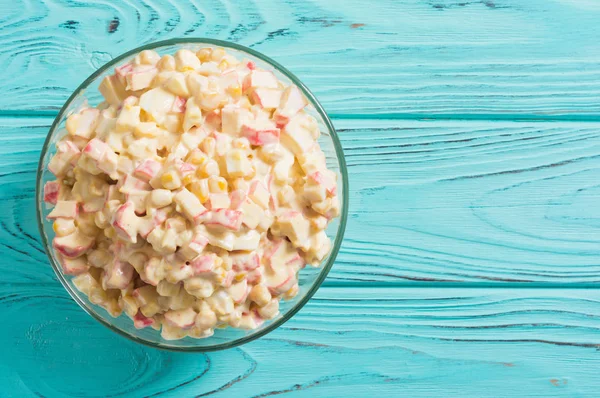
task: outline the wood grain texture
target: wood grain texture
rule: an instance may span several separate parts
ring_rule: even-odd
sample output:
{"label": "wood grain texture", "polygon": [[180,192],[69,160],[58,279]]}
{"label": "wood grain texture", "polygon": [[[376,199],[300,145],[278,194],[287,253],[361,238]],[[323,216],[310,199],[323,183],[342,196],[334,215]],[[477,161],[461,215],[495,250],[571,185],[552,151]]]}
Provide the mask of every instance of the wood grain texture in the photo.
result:
{"label": "wood grain texture", "polygon": [[574,397],[595,396],[598,356],[600,344],[600,296],[598,290],[571,289],[559,290],[533,289],[440,289],[396,288],[390,289],[322,288],[314,299],[288,323],[264,338],[235,349],[203,355],[164,352],[137,345],[107,330],[78,308],[57,283],[36,285],[0,286],[0,314],[5,321],[0,336],[4,357],[0,364],[0,379],[4,397],[105,397],[128,396],[200,397],[209,395],[217,397],[317,396],[504,397],[519,396],[552,397],[557,396]]}
{"label": "wood grain texture", "polygon": [[[563,283],[596,283],[600,281],[600,184],[598,180],[600,165],[600,124],[581,122],[544,122],[418,121],[374,121],[340,120],[335,122],[341,136],[350,175],[350,215],[344,242],[337,261],[327,280],[328,284],[372,282],[412,283],[416,282]],[[1,266],[14,269],[0,277],[7,282],[47,282],[54,279],[41,245],[34,217],[34,183],[39,151],[50,122],[48,118],[4,118],[5,127],[0,134],[0,198],[5,210],[0,216]]]}
{"label": "wood grain texture", "polygon": [[266,53],[291,69],[313,90],[329,112],[337,115],[414,114],[502,117],[508,114],[597,118],[600,114],[600,62],[600,3],[588,0],[563,1],[559,0],[386,0],[366,3],[361,0],[302,1],[298,0],[211,1],[134,1],[16,0],[0,2],[0,66],[7,77],[0,88],[0,110],[6,113],[27,110],[55,112],[72,92],[92,71],[118,54],[142,44],[173,37],[209,37],[235,41]]}

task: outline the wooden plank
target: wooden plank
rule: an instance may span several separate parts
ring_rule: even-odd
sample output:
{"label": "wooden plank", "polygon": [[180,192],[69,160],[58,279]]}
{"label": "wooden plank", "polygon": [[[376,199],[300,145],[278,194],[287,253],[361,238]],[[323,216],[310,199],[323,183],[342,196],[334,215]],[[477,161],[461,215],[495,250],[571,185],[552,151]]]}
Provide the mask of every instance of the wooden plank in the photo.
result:
{"label": "wooden plank", "polygon": [[600,4],[589,0],[484,0],[388,0],[366,3],[360,0],[271,0],[227,2],[219,1],[166,1],[89,2],[33,0],[16,7],[14,2],[0,3],[0,64],[7,77],[0,88],[0,110],[7,112],[23,110],[57,111],[69,95],[93,70],[124,51],[149,42],[176,37],[207,37],[232,40],[264,52],[287,66],[312,88],[330,113],[339,115],[412,114],[504,116],[508,114],[530,115],[557,115],[567,117],[597,117],[600,113],[598,98],[600,91],[600,24]]}
{"label": "wooden plank", "polygon": [[[343,247],[326,283],[332,284],[368,281],[410,283],[415,281],[488,282],[595,283],[600,281],[600,213],[597,206],[600,190],[597,178],[600,165],[600,124],[581,122],[385,121],[339,120],[335,122],[342,138],[350,174],[350,213]],[[50,122],[48,118],[3,118],[4,128],[0,133],[0,195],[5,211],[0,214],[0,244],[3,254],[0,267],[10,271],[4,273],[5,282],[50,281],[53,277],[39,241],[34,212],[34,181],[39,151]]]}
{"label": "wooden plank", "polygon": [[411,288],[375,289],[353,288],[322,288],[311,302],[284,326],[259,340],[231,350],[195,355],[159,351],[135,344],[109,331],[79,309],[58,284],[0,286],[0,314],[6,322],[0,333],[4,357],[18,360],[0,363],[0,377],[4,393],[14,397],[43,396],[101,397],[122,395],[179,397],[186,396],[228,396],[265,397],[288,393],[292,396],[398,396],[423,397],[596,396],[599,386],[597,375],[600,341],[600,296],[598,290],[568,289],[563,290],[531,289],[431,289]]}

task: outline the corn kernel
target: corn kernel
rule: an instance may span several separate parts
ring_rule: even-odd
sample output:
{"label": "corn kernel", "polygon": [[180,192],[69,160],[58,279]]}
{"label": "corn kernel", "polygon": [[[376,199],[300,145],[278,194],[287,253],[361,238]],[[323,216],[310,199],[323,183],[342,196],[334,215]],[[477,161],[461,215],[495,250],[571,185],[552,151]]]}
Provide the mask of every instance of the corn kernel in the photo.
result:
{"label": "corn kernel", "polygon": [[57,222],[54,222],[53,225],[53,229],[56,234],[58,231],[58,226]]}
{"label": "corn kernel", "polygon": [[245,279],[245,278],[247,274],[246,272],[242,272],[238,274],[236,274],[234,278],[236,282],[240,282]]}
{"label": "corn kernel", "polygon": [[180,68],[180,71],[183,72],[194,71],[194,68],[193,68],[189,66],[184,66]]}
{"label": "corn kernel", "polygon": [[189,163],[196,165],[202,165],[208,160],[207,156],[203,153],[199,151],[193,151],[192,150],[186,159],[186,162]]}
{"label": "corn kernel", "polygon": [[179,188],[182,185],[179,177],[174,171],[170,171],[163,174],[160,179],[161,183],[162,184],[164,188],[172,190]]}
{"label": "corn kernel", "polygon": [[112,239],[113,239],[116,237],[116,233],[114,229],[112,227],[108,227],[110,228],[104,229],[104,234],[107,238]]}
{"label": "corn kernel", "polygon": [[190,191],[199,199],[201,203],[205,203],[209,198],[209,194],[208,179],[201,179],[203,180],[196,181],[190,184]]}
{"label": "corn kernel", "polygon": [[201,62],[205,62],[209,61],[211,56],[212,50],[211,48],[201,48],[196,54],[196,55]]}
{"label": "corn kernel", "polygon": [[227,88],[228,95],[229,94],[233,97],[238,97],[242,95],[242,88],[238,85],[234,85]]}
{"label": "corn kernel", "polygon": [[183,185],[187,185],[191,183],[194,179],[195,177],[193,173],[189,173],[191,174],[186,174],[182,179],[182,183]]}
{"label": "corn kernel", "polygon": [[228,61],[224,59],[219,63],[218,67],[223,71],[229,68],[230,66],[229,62],[226,62]]}

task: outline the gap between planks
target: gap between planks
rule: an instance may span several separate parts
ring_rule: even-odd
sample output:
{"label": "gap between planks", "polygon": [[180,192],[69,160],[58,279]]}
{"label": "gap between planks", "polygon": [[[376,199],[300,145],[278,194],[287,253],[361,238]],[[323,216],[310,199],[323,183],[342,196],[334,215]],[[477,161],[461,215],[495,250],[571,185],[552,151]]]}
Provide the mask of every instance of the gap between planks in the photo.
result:
{"label": "gap between planks", "polygon": [[[552,121],[561,122],[600,122],[600,115],[573,114],[569,115],[503,114],[451,114],[403,113],[358,114],[360,113],[348,114],[327,113],[329,117],[334,120],[428,120],[451,121],[496,121],[535,122],[547,122]],[[34,111],[22,110],[0,110],[0,118],[16,118],[20,117],[29,118],[45,118],[49,117],[53,118],[57,116],[58,110],[38,110]]]}

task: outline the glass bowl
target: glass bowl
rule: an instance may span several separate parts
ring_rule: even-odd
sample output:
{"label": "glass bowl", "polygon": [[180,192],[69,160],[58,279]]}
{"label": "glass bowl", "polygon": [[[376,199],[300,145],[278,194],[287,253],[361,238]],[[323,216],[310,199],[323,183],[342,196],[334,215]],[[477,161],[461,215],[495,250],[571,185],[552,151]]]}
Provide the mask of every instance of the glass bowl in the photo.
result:
{"label": "glass bowl", "polygon": [[[82,83],[68,99],[53,122],[41,152],[36,182],[37,216],[40,233],[51,264],[59,280],[71,296],[88,314],[113,331],[139,343],[158,348],[180,351],[198,352],[211,351],[229,348],[254,340],[270,332],[288,320],[305,305],[325,279],[333,264],[341,244],[346,224],[348,209],[348,179],[346,166],[340,141],[330,120],[316,98],[300,80],[280,64],[259,52],[231,42],[201,38],[187,38],[162,41],[145,45],[127,52],[115,58],[97,70]],[[216,329],[213,336],[203,339],[194,339],[189,337],[179,340],[165,340],[160,336],[160,332],[151,328],[137,329],[133,326],[133,321],[124,314],[116,318],[111,317],[104,309],[91,303],[86,295],[77,290],[70,278],[64,274],[51,244],[54,233],[51,222],[45,220],[49,210],[43,201],[43,187],[46,182],[55,179],[46,166],[55,151],[55,144],[65,133],[65,122],[69,114],[86,105],[95,106],[104,100],[97,88],[104,77],[113,73],[115,67],[132,59],[140,51],[148,49],[157,51],[160,55],[171,54],[182,48],[196,50],[202,47],[223,47],[240,59],[250,59],[262,68],[272,70],[279,79],[287,84],[295,84],[301,89],[310,103],[305,110],[316,118],[322,133],[319,142],[326,156],[328,167],[338,174],[338,194],[340,195],[341,215],[330,223],[326,233],[334,242],[331,252],[319,268],[307,267],[299,272],[299,292],[293,299],[280,301],[280,315],[256,329],[247,331],[230,328]]]}

